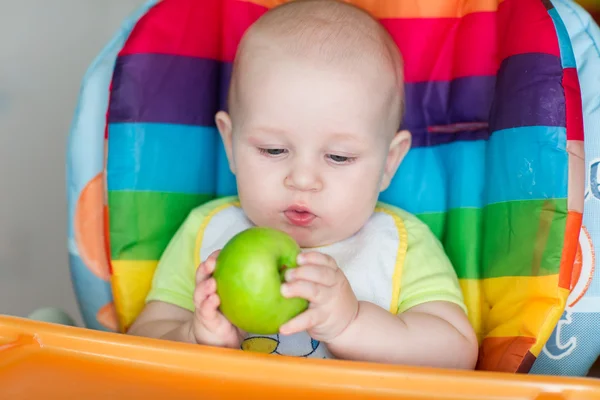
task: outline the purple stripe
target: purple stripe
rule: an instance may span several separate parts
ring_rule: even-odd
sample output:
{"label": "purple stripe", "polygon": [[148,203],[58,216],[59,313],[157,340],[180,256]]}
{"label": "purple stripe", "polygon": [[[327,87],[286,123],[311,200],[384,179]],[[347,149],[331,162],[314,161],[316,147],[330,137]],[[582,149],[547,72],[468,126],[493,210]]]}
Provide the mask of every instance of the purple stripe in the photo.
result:
{"label": "purple stripe", "polygon": [[[109,122],[147,122],[210,126],[214,125],[214,115],[218,109],[226,109],[226,93],[231,73],[231,64],[206,59],[159,54],[136,54],[119,57],[115,69],[109,111]],[[431,126],[442,127],[446,125],[461,123],[484,122],[488,120],[496,77],[490,76],[460,78],[450,81],[438,81],[406,84],[406,116],[402,127],[413,132],[413,146],[418,147],[452,142],[458,140],[475,140],[486,139],[489,135],[485,129],[481,130],[452,133],[431,133],[426,130]]]}
{"label": "purple stripe", "polygon": [[510,56],[502,62],[499,72],[493,108],[490,118],[490,128],[492,132],[505,129],[528,126],[549,126],[566,127],[565,95],[562,85],[562,68],[560,58],[553,55],[540,53],[528,53]]}
{"label": "purple stripe", "polygon": [[155,54],[136,54],[118,57],[114,71],[108,117],[109,123],[126,122],[167,123],[190,125],[209,126],[214,125],[214,116],[218,109],[221,92],[219,86],[222,64],[212,60],[189,57]]}

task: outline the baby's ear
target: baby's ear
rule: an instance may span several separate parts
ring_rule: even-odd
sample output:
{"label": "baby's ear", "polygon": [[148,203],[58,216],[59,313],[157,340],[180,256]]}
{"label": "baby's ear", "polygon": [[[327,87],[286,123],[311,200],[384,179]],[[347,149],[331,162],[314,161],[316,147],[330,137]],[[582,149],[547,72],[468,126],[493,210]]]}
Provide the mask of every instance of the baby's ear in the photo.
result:
{"label": "baby's ear", "polygon": [[215,117],[215,121],[223,142],[228,160],[229,166],[232,173],[235,174],[235,166],[233,157],[232,144],[232,122],[230,117],[228,113],[224,111],[218,111]]}
{"label": "baby's ear", "polygon": [[397,132],[390,144],[389,149],[384,168],[380,191],[386,190],[391,182],[398,168],[411,146],[412,137],[410,132],[406,130]]}

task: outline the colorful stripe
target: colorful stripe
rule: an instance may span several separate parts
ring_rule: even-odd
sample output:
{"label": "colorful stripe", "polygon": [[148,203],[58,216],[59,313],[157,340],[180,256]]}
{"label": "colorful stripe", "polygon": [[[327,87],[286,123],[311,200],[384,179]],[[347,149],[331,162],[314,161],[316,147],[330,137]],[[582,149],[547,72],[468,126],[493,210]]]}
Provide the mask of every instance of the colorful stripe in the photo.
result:
{"label": "colorful stripe", "polygon": [[[113,83],[120,89],[112,91],[109,113],[109,123],[137,122],[208,126],[214,126],[214,115],[225,103],[227,86],[230,80],[231,64],[204,59],[160,54],[137,54],[118,58]],[[407,108],[406,117],[403,126],[413,132],[413,147],[430,146],[457,140],[471,140],[488,139],[486,130],[448,134],[429,134],[427,126],[441,126],[465,122],[486,121],[490,111],[495,82],[495,76],[474,76],[454,80],[450,82],[407,83],[405,88]]]}
{"label": "colorful stripe", "polygon": [[[222,21],[214,16],[221,16],[221,11],[229,8],[239,2],[235,0],[204,0],[200,1],[178,0],[170,1],[161,1],[155,6],[141,19],[133,30],[119,54],[121,56],[133,54],[166,54],[214,59],[219,59],[222,49],[222,43],[218,40],[212,40],[208,38],[217,38],[221,35]],[[253,7],[259,11],[254,20],[264,13],[264,9],[257,7]],[[251,15],[251,10],[241,3],[247,11],[246,18]],[[177,24],[172,23],[177,20]],[[246,27],[247,22],[243,22]]]}
{"label": "colorful stripe", "polygon": [[[565,237],[565,222],[567,217],[566,200],[538,200],[536,201],[518,201],[494,204],[481,209],[477,208],[460,208],[449,211],[445,216],[445,224],[442,228],[441,237],[448,255],[460,279],[484,279],[508,276],[519,277],[557,275],[559,272],[563,241]],[[429,218],[416,214],[430,226],[431,214],[427,214]]]}
{"label": "colorful stripe", "polygon": [[110,247],[112,260],[158,260],[170,240],[193,208],[215,197],[209,194],[189,194],[150,192],[108,191],[108,204],[110,208]]}
{"label": "colorful stripe", "polygon": [[554,25],[541,0],[506,0],[499,4],[497,16],[498,36],[498,55],[499,59],[503,60],[512,56],[522,54],[534,54],[538,53],[552,55],[560,58],[560,51]]}
{"label": "colorful stripe", "polygon": [[214,193],[216,189],[216,177],[215,170],[217,145],[221,145],[216,128],[165,124],[139,124],[124,123],[109,125],[109,131],[107,175],[108,190],[172,192],[192,194],[205,193]]}
{"label": "colorful stripe", "polygon": [[526,200],[556,198],[566,198],[568,186],[568,158],[565,128],[546,126],[525,127],[497,131],[490,137],[486,154],[486,182],[482,182],[481,187],[486,187],[486,204],[490,204],[513,200]]}
{"label": "colorful stripe", "polygon": [[577,68],[576,62],[568,32],[556,9],[552,7],[548,12],[552,19],[557,34],[558,42],[560,49],[560,55],[563,68]]}
{"label": "colorful stripe", "polygon": [[108,117],[109,123],[137,122],[209,126],[214,125],[214,115],[218,110],[219,98],[226,93],[219,80],[221,64],[211,60],[197,58],[155,54],[138,54],[118,57],[115,67],[113,82],[114,88],[111,93]]}
{"label": "colorful stripe", "polygon": [[481,265],[486,266],[480,273],[479,278],[497,277],[510,275],[517,276],[541,276],[553,274],[558,274],[565,232],[565,227],[567,215],[567,199],[554,199],[545,200],[499,203],[485,208],[483,212],[484,221],[482,234],[485,239],[483,246]]}
{"label": "colorful stripe", "polygon": [[[446,81],[461,77],[480,76],[495,76],[499,67],[494,47],[488,44],[495,42],[497,33],[495,28],[496,20],[496,13],[475,13],[460,19],[384,19],[380,21],[387,29],[397,44],[403,56],[405,81],[410,83],[417,82]],[[411,36],[411,40],[404,39]]]}
{"label": "colorful stripe", "polygon": [[[581,220],[582,158],[583,123],[578,77],[567,31],[548,0],[473,0],[374,1],[353,0],[376,15],[398,43],[405,58],[407,117],[402,126],[413,132],[413,146],[388,190],[379,199],[416,213],[442,241],[456,269],[474,327],[481,342],[480,369],[527,372],[559,319],[570,287]],[[156,5],[137,25],[117,60],[110,99],[108,179],[114,288],[134,287],[142,293],[158,258],[190,209],[217,196],[235,194],[236,186],[214,125],[214,113],[225,108],[226,90],[231,74],[231,60],[246,29],[269,8],[283,0],[203,0],[173,0]],[[139,304],[118,299],[122,326],[132,319]],[[137,274],[143,275],[144,284],[134,283]]]}
{"label": "colorful stripe", "polygon": [[112,260],[114,273],[112,277],[113,293],[115,305],[121,312],[118,314],[120,331],[124,333],[130,327],[142,310],[145,305],[145,298],[151,287],[153,277],[158,261],[152,260]]}
{"label": "colorful stripe", "polygon": [[566,110],[567,139],[582,141],[584,140],[584,131],[582,98],[577,70],[573,68],[568,68],[563,70],[563,77],[562,84],[565,96]]}
{"label": "colorful stripe", "polygon": [[496,132],[488,141],[455,142],[450,144],[431,147],[414,148],[405,157],[389,187],[380,197],[382,201],[397,204],[401,207],[415,213],[435,213],[460,208],[480,208],[486,205],[502,202],[520,200],[536,200],[552,198],[566,198],[568,186],[568,157],[566,150],[565,129],[554,127],[531,127],[509,129]]}
{"label": "colorful stripe", "polygon": [[[449,80],[460,77],[496,75],[498,64],[494,47],[488,44],[496,41],[496,14],[491,10],[494,6],[486,0],[487,6],[481,7],[480,12],[488,8],[488,12],[467,13],[463,18],[452,17],[444,18],[404,18],[398,19],[382,18],[381,22],[397,42],[405,61],[405,81],[410,82]],[[210,0],[206,2],[172,1],[159,4],[149,13],[132,33],[130,39],[120,53],[121,56],[136,54],[167,54],[232,62],[244,32],[268,9],[245,1],[223,0],[221,7],[218,1]],[[213,12],[217,8],[224,13],[223,17],[227,24],[222,27],[217,24]],[[191,21],[174,28],[162,29],[174,21]],[[221,36],[221,42],[204,38]],[[439,48],[434,51],[430,49],[435,43]],[[411,36],[410,42],[404,39]],[[468,4],[463,11],[468,11]]]}
{"label": "colorful stripe", "polygon": [[487,122],[492,105],[492,101],[496,80],[495,76],[473,76],[449,81],[441,81],[405,84],[406,114],[402,127],[411,131],[413,135],[413,147],[431,146],[459,140],[474,140],[487,139],[489,135],[487,129],[482,129],[471,131],[460,131],[451,134],[437,133],[430,133],[427,128],[434,126],[438,127],[467,122]]}
{"label": "colorful stripe", "polygon": [[504,60],[497,78],[496,92],[494,98],[494,105],[490,117],[490,129],[493,131],[525,126],[566,126],[565,111],[565,101],[561,82],[563,71],[559,56],[536,53],[514,55]]}
{"label": "colorful stripe", "polygon": [[[491,11],[495,11],[497,8],[498,0],[473,0],[465,2],[464,0],[428,0],[410,1],[382,0],[375,2],[371,0],[353,0],[351,3],[364,9],[368,9],[371,15],[380,18],[460,18],[473,13]],[[242,0],[259,5],[266,8],[271,8],[285,2],[285,0]]]}

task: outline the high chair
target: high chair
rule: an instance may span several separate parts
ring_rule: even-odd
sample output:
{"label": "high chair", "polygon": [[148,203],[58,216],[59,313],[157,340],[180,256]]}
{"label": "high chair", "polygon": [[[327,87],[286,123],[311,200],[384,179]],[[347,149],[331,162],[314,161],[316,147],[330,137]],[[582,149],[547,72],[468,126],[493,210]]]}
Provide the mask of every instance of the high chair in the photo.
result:
{"label": "high chair", "polygon": [[[68,154],[69,250],[72,281],[87,330],[10,318],[0,318],[0,353],[6,350],[10,379],[0,375],[0,384],[19,394],[18,382],[26,382],[28,370],[66,396],[85,393],[93,398],[188,397],[242,395],[247,398],[305,397],[332,398],[600,398],[600,385],[591,380],[539,377],[532,374],[584,376],[600,352],[600,288],[595,270],[595,244],[600,225],[595,213],[600,199],[597,166],[589,155],[600,151],[594,139],[600,116],[600,31],[583,9],[569,0],[351,0],[377,17],[393,36],[405,59],[406,116],[402,126],[413,133],[413,146],[381,200],[418,215],[441,240],[459,276],[472,323],[480,341],[479,371],[466,373],[338,361],[316,361],[181,344],[122,335],[140,313],[160,255],[191,209],[212,199],[237,193],[214,121],[215,112],[226,107],[225,100],[234,54],[243,32],[268,9],[286,0],[151,0],[127,20],[91,66],[84,79],[70,137]],[[76,376],[76,382],[68,385],[66,376]]]}

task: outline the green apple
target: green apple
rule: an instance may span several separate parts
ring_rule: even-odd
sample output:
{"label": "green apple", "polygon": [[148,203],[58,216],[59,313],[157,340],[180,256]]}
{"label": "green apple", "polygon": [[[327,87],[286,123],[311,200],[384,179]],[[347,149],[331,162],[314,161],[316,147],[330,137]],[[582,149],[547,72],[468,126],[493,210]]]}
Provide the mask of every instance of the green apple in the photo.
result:
{"label": "green apple", "polygon": [[280,326],[305,310],[309,303],[303,298],[286,298],[281,295],[280,289],[286,269],[297,267],[296,261],[300,248],[294,239],[286,233],[268,227],[252,227],[239,233],[227,242],[217,257],[215,270],[213,274],[217,284],[217,293],[220,298],[220,310],[232,324],[247,332],[255,334],[277,334]]}

